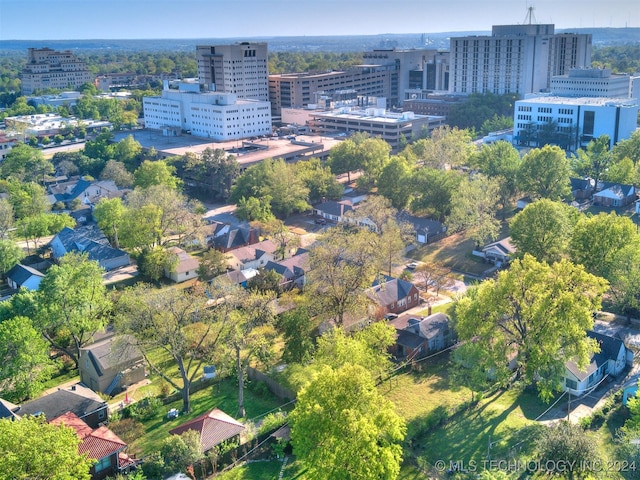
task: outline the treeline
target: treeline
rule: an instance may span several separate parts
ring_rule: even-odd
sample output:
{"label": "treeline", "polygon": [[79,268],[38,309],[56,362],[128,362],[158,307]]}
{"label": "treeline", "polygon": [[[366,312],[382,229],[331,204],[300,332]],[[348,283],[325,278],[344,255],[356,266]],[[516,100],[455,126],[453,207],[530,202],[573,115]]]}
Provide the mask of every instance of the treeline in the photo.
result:
{"label": "treeline", "polygon": [[599,68],[610,68],[613,73],[632,73],[640,71],[640,44],[634,45],[610,46],[593,49],[592,60],[592,66]]}

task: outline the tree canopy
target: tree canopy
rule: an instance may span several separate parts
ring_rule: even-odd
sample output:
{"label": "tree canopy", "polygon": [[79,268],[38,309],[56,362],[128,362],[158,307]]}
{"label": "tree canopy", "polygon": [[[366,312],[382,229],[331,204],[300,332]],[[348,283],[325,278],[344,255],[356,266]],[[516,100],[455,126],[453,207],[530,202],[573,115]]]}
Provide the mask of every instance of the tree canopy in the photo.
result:
{"label": "tree canopy", "polygon": [[37,479],[60,480],[87,480],[91,478],[89,471],[90,467],[95,461],[87,458],[86,454],[80,455],[77,450],[81,439],[72,428],[61,425],[55,425],[47,423],[43,416],[33,417],[27,416],[18,421],[13,421],[9,419],[0,419],[0,480],[30,480]]}
{"label": "tree canopy", "polygon": [[564,151],[560,147],[547,145],[541,148],[532,149],[523,157],[518,176],[519,190],[529,195],[534,199],[547,198],[554,200],[560,200],[570,193],[570,164]]}
{"label": "tree canopy", "polygon": [[290,415],[292,443],[295,455],[307,470],[309,476],[317,480],[350,479],[366,480],[395,479],[399,474],[402,455],[401,443],[406,432],[404,421],[395,411],[393,404],[378,392],[366,368],[359,365],[345,365],[336,369],[327,366],[323,368],[317,378],[299,393],[296,407]]}
{"label": "tree canopy", "polygon": [[561,389],[565,361],[574,360],[580,368],[584,368],[593,352],[597,351],[597,345],[587,337],[586,331],[593,326],[593,312],[600,308],[603,295],[607,288],[607,281],[586,272],[582,266],[573,264],[565,260],[550,265],[539,262],[529,255],[525,255],[523,259],[513,261],[509,270],[500,272],[497,280],[487,280],[474,289],[458,302],[455,312],[456,320],[455,327],[461,341],[474,343],[482,351],[483,363],[468,368],[489,367],[496,380],[505,381],[508,377],[507,364],[514,358],[517,378],[536,385],[542,398],[547,399],[557,390]]}

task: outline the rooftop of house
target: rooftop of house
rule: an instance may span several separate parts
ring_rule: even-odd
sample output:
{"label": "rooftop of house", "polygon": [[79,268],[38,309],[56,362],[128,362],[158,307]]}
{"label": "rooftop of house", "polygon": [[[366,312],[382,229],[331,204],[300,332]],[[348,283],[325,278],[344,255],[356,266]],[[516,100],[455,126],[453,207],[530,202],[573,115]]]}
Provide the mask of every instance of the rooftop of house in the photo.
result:
{"label": "rooftop of house", "polygon": [[72,412],[81,418],[91,413],[103,408],[107,408],[107,404],[94,392],[85,386],[79,384],[66,389],[60,389],[54,392],[24,403],[20,407],[15,413],[21,416],[28,415],[44,414],[46,419],[54,419],[68,412]]}
{"label": "rooftop of house", "polygon": [[381,305],[388,305],[406,297],[410,294],[411,289],[416,287],[411,282],[401,279],[385,277],[383,283],[376,279],[373,285],[368,292],[371,296],[375,296]]}
{"label": "rooftop of house", "polygon": [[263,241],[250,245],[238,248],[228,252],[231,255],[241,262],[245,262],[257,259],[266,253],[274,253],[278,247],[270,240],[263,240]]}
{"label": "rooftop of house", "polygon": [[81,355],[86,353],[99,376],[101,376],[108,370],[117,367],[132,364],[143,360],[142,354],[134,344],[132,337],[125,336],[119,337],[109,337],[92,344],[85,347],[81,348]]}
{"label": "rooftop of house", "polygon": [[179,435],[189,430],[193,430],[199,433],[202,450],[205,452],[219,444],[243,432],[245,428],[244,425],[222,411],[218,409],[213,410],[189,421],[169,431],[169,433],[175,435]]}
{"label": "rooftop of house", "polygon": [[21,285],[33,276],[44,277],[44,274],[37,270],[31,267],[21,264],[17,264],[9,270],[5,275],[8,278],[14,281],[16,284]]}
{"label": "rooftop of house", "polygon": [[622,340],[611,336],[598,333],[594,331],[587,331],[587,336],[597,342],[600,348],[599,352],[593,354],[585,370],[581,370],[576,363],[572,361],[566,362],[566,367],[578,380],[582,381],[589,377],[593,372],[597,371],[601,365],[610,360],[615,360],[624,344]]}
{"label": "rooftop of house", "polygon": [[73,428],[81,441],[78,447],[79,454],[86,454],[88,458],[92,458],[98,460],[115,454],[126,448],[128,445],[106,426],[102,426],[96,429],[93,429],[72,412],[68,412],[48,422],[56,425],[64,425]]}
{"label": "rooftop of house", "polygon": [[175,254],[178,258],[178,263],[175,269],[175,273],[182,273],[195,270],[199,268],[200,263],[197,259],[193,257],[183,250],[178,247],[170,247],[168,250],[169,253]]}

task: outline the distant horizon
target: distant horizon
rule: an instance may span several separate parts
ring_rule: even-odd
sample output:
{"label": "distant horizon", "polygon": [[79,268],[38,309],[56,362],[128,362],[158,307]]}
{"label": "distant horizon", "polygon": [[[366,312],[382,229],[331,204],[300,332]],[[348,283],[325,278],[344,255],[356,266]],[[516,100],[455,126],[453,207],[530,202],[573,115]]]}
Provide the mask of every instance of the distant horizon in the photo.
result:
{"label": "distant horizon", "polygon": [[557,30],[596,28],[640,28],[640,11],[636,0],[616,0],[606,3],[596,0],[538,0],[534,3],[529,0],[450,0],[445,3],[428,0],[320,0],[183,0],[178,2],[166,0],[111,0],[107,3],[94,0],[0,0],[0,41],[145,40],[170,40],[301,37],[369,36],[474,32],[488,32],[493,25],[538,24],[554,24]]}

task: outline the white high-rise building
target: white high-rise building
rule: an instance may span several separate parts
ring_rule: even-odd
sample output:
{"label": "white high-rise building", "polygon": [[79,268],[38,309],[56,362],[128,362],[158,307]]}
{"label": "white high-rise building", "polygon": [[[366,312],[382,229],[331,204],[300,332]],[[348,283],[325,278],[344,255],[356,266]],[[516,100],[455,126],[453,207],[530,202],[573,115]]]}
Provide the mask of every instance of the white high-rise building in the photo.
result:
{"label": "white high-rise building", "polygon": [[269,102],[251,99],[239,99],[235,93],[213,92],[199,93],[199,85],[182,83],[177,90],[169,89],[167,83],[160,96],[144,97],[143,104],[146,128],[162,130],[171,136],[177,130],[188,132],[195,136],[221,141],[234,140],[271,133],[271,107]]}
{"label": "white high-rise building", "polygon": [[84,84],[93,82],[94,76],[87,68],[86,64],[78,59],[71,51],[57,51],[47,48],[38,49],[29,47],[27,62],[20,75],[21,81],[21,91],[23,95],[30,95],[39,90],[50,89],[62,90],[79,87]]}
{"label": "white high-rise building", "polygon": [[254,99],[262,101],[269,101],[268,60],[268,49],[266,43],[243,42],[229,45],[202,45],[196,46],[196,57],[198,68],[199,82],[208,90],[217,92],[234,93],[238,99]]}
{"label": "white high-rise building", "polygon": [[450,69],[449,92],[457,94],[484,93],[504,94],[509,93],[516,93],[521,95],[549,90],[552,75],[565,75],[572,68],[590,67],[592,39],[590,34],[555,33],[553,24],[524,24],[514,25],[493,26],[491,36],[452,37],[450,44]]}

